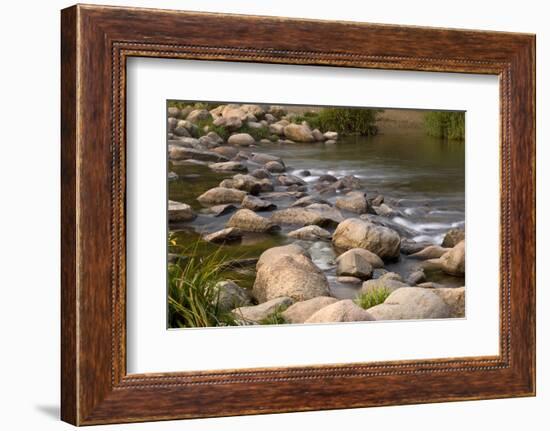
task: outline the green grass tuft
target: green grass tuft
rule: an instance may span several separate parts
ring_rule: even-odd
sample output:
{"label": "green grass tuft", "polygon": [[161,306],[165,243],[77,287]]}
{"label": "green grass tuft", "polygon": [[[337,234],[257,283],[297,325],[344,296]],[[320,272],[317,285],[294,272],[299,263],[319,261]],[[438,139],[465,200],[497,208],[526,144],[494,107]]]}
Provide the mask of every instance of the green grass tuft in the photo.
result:
{"label": "green grass tuft", "polygon": [[287,323],[282,314],[288,307],[279,306],[277,310],[268,316],[258,322],[261,325],[270,325],[285,324]]}
{"label": "green grass tuft", "polygon": [[431,136],[452,140],[464,140],[465,136],[465,112],[454,112],[432,111],[425,114],[424,122],[427,133]]}
{"label": "green grass tuft", "polygon": [[377,128],[375,124],[377,115],[381,110],[361,108],[324,108],[317,112],[306,112],[302,115],[297,115],[292,118],[292,122],[299,124],[306,120],[312,129],[316,128],[323,132],[329,131],[333,131],[337,132],[341,135],[360,135],[367,136],[377,134]]}
{"label": "green grass tuft", "polygon": [[391,292],[385,288],[377,288],[365,293],[360,293],[355,301],[357,305],[364,309],[367,309],[382,303],[387,299]]}

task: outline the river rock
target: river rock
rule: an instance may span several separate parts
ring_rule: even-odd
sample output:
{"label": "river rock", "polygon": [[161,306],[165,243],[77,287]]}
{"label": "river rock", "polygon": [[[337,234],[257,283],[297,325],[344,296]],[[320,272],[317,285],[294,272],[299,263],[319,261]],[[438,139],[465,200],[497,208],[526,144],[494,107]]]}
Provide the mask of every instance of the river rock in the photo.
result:
{"label": "river rock", "polygon": [[285,310],[282,314],[283,318],[289,323],[298,324],[303,323],[316,312],[325,307],[338,301],[338,299],[326,296],[320,296],[308,300],[295,303]]}
{"label": "river rock", "polygon": [[259,168],[254,170],[249,174],[258,179],[267,179],[271,178],[271,174],[264,168]]}
{"label": "river rock", "polygon": [[450,311],[449,317],[456,318],[461,318],[465,317],[465,287],[449,288],[436,288],[431,291],[439,296],[446,304]]}
{"label": "river rock", "polygon": [[167,125],[168,129],[169,132],[173,132],[177,125],[178,120],[177,119],[173,117],[169,117],[167,121]]}
{"label": "river rock", "polygon": [[332,304],[328,305],[316,312],[307,319],[304,323],[321,323],[344,322],[369,321],[375,320],[373,316],[367,311],[358,306],[354,301],[349,299],[338,301]]}
{"label": "river rock", "polygon": [[378,206],[374,207],[374,210],[377,215],[385,217],[391,217],[397,215],[398,213],[392,209],[389,205],[383,203]]}
{"label": "river rock", "polygon": [[348,193],[343,197],[337,198],[335,203],[336,207],[352,212],[360,214],[367,213],[368,205],[365,193],[357,191],[353,191]]}
{"label": "river rock", "polygon": [[315,140],[315,141],[320,142],[322,142],[326,140],[322,132],[319,131],[319,129],[313,129],[311,133]]}
{"label": "river rock", "polygon": [[451,249],[447,248],[444,248],[440,246],[436,245],[431,245],[426,247],[420,251],[409,255],[413,258],[425,260],[428,259],[435,259],[440,257]]}
{"label": "river rock", "polygon": [[465,241],[461,241],[455,246],[437,259],[430,259],[424,262],[424,268],[429,270],[434,269],[438,269],[450,275],[457,276],[464,276],[465,272]]}
{"label": "river rock", "polygon": [[401,247],[400,245],[401,253],[402,253],[406,255],[410,255],[418,252],[431,245],[433,245],[427,242],[417,242],[413,240],[405,238],[404,237],[401,241]]}
{"label": "river rock", "polygon": [[270,162],[277,162],[283,165],[285,165],[280,157],[265,153],[251,153],[250,156],[250,161],[260,164],[264,164],[264,165]]}
{"label": "river rock", "polygon": [[407,278],[407,284],[412,286],[421,284],[422,283],[426,282],[426,276],[423,270],[421,268],[410,273]]}
{"label": "river rock", "polygon": [[266,113],[264,117],[264,118],[268,124],[271,124],[277,121],[277,118],[273,115],[270,113]]}
{"label": "river rock", "polygon": [[[253,295],[261,302],[267,301],[274,298],[282,296],[287,296],[296,301],[304,301],[319,296],[329,296],[329,285],[326,277],[322,271],[314,264],[310,258],[303,254],[299,253],[293,253],[289,254],[280,254],[277,258],[270,261],[263,261],[257,272],[253,288]],[[259,262],[262,261],[262,256]]]}
{"label": "river rock", "polygon": [[328,174],[324,174],[319,177],[318,182],[334,183],[338,181],[338,178],[332,175]]}
{"label": "river rock", "polygon": [[225,105],[221,112],[222,117],[227,118],[232,118],[236,117],[243,121],[247,120],[247,116],[248,112],[244,109],[243,109],[241,105],[235,104],[227,104],[229,105]]}
{"label": "river rock", "polygon": [[175,201],[169,200],[168,205],[168,218],[170,222],[186,222],[194,220],[196,217],[196,215],[190,206],[187,204]]}
{"label": "river rock", "polygon": [[282,125],[277,123],[273,123],[268,126],[269,130],[270,133],[275,135],[278,136],[284,136],[284,130],[285,126]]}
{"label": "river rock", "polygon": [[168,107],[167,112],[169,117],[173,117],[175,118],[179,116],[180,112],[179,108],[175,107]]}
{"label": "river rock", "polygon": [[246,195],[246,192],[237,189],[218,187],[210,189],[198,197],[197,199],[202,205],[206,206],[220,204],[238,203],[240,204]]}
{"label": "river rock", "polygon": [[324,204],[313,204],[304,208],[294,207],[276,211],[272,216],[272,220],[277,223],[301,225],[304,226],[308,225],[331,226],[339,223],[343,218],[339,211],[327,205],[323,207],[315,206]]}
{"label": "river rock", "polygon": [[258,270],[266,263],[272,263],[280,257],[288,255],[301,255],[309,257],[308,253],[300,246],[296,244],[290,244],[283,246],[273,247],[266,250],[261,254],[256,265],[256,269]]}
{"label": "river rock", "polygon": [[226,280],[217,283],[214,288],[217,293],[217,306],[219,310],[227,312],[239,307],[245,306],[251,304],[250,296],[246,290],[242,288],[232,281]]}
{"label": "river rock", "polygon": [[290,206],[293,207],[306,207],[313,204],[318,203],[323,204],[327,204],[329,203],[325,200],[315,196],[306,196],[304,197],[299,199]]}
{"label": "river rock", "polygon": [[307,143],[316,141],[310,128],[306,125],[290,124],[284,127],[284,134],[287,138],[296,142],[302,142]]}
{"label": "river rock", "polygon": [[246,133],[236,133],[238,134],[231,135],[228,140],[229,145],[244,146],[249,146],[255,143],[254,139],[250,134]]}
{"label": "river rock", "polygon": [[210,140],[214,142],[218,145],[222,145],[224,142],[224,141],[216,132],[212,131],[211,131],[207,133],[206,137],[210,139]]}
{"label": "river rock", "polygon": [[258,305],[242,307],[237,308],[232,311],[233,315],[238,319],[242,320],[246,323],[251,324],[257,324],[259,323],[273,314],[286,308],[293,304],[292,298],[286,297],[277,297]]}
{"label": "river rock", "polygon": [[224,162],[229,160],[225,157],[215,152],[197,150],[192,148],[176,147],[172,146],[169,150],[169,155],[170,159],[175,160],[183,160],[190,159],[209,162]]}
{"label": "river rock", "polygon": [[242,236],[242,231],[238,229],[233,227],[229,227],[206,235],[202,238],[208,242],[225,242],[239,240]]}
{"label": "river rock", "polygon": [[200,121],[204,121],[206,120],[213,119],[211,115],[207,110],[203,109],[197,109],[190,112],[186,119],[191,122],[196,123]]}
{"label": "river rock", "polygon": [[220,187],[225,187],[237,189],[246,191],[252,194],[257,194],[261,192],[268,192],[273,191],[274,187],[270,179],[259,179],[250,175],[236,174],[232,179],[228,179],[224,180],[220,183]]}
{"label": "river rock", "polygon": [[296,230],[289,232],[288,235],[291,238],[310,241],[325,240],[330,241],[331,237],[330,232],[318,226],[314,225],[309,225]]}
{"label": "river rock", "polygon": [[350,276],[339,276],[335,279],[338,283],[349,284],[358,285],[362,283],[364,281],[359,278]]}
{"label": "river rock", "polygon": [[333,243],[335,247],[345,250],[356,248],[364,248],[374,253],[384,260],[392,260],[398,258],[400,253],[400,237],[394,230],[382,226],[378,226],[368,221],[355,218],[351,218],[345,220],[338,225],[333,235]]}
{"label": "river rock", "polygon": [[353,248],[343,253],[337,258],[337,262],[340,260],[344,260],[348,259],[353,258],[353,260],[358,258],[367,262],[371,265],[373,269],[379,268],[383,268],[384,263],[380,257],[373,253],[368,250],[361,248]]}
{"label": "river rock", "polygon": [[364,282],[362,285],[361,290],[362,293],[368,293],[373,291],[382,290],[386,290],[390,292],[401,288],[410,287],[405,283],[404,283],[400,276],[395,273],[389,272],[384,274],[378,278]]}
{"label": "river rock", "polygon": [[384,196],[380,194],[379,194],[373,198],[370,203],[371,203],[372,206],[379,206],[383,204],[384,202]]}
{"label": "river rock", "polygon": [[221,155],[229,159],[236,157],[239,152],[240,151],[236,148],[231,146],[218,146],[220,147],[213,148],[211,151]]}
{"label": "river rock", "polygon": [[438,295],[427,289],[416,287],[408,287],[394,290],[383,303],[370,308],[367,310],[376,320],[429,319],[447,318],[451,316],[451,311],[447,305]]}
{"label": "river rock", "polygon": [[229,162],[224,162],[209,164],[209,168],[217,172],[247,172],[248,170],[246,166],[242,163],[237,161],[227,161]]}
{"label": "river rock", "polygon": [[266,200],[253,196],[247,195],[242,202],[242,207],[253,211],[270,211],[276,209],[276,205]]}
{"label": "river rock", "polygon": [[445,236],[442,242],[442,247],[452,248],[453,247],[465,239],[465,232],[463,229],[453,228],[448,231]]}
{"label": "river rock", "polygon": [[265,164],[265,169],[270,172],[273,173],[281,173],[285,171],[285,166],[280,163],[276,161],[270,161]]}
{"label": "river rock", "polygon": [[324,135],[325,139],[330,140],[337,140],[338,138],[338,133],[333,131],[328,131],[324,133]]}
{"label": "river rock", "polygon": [[307,184],[304,180],[297,176],[289,174],[284,174],[286,175],[281,175],[277,177],[277,180],[279,184],[284,186],[301,185],[305,185]]}
{"label": "river rock", "polygon": [[186,120],[179,120],[177,124],[177,129],[183,128],[187,130],[190,135],[194,137],[198,137],[199,133],[199,129],[197,125],[190,121]]}
{"label": "river rock", "polygon": [[240,209],[230,218],[225,227],[232,227],[237,228],[243,231],[267,233],[275,231],[280,229],[280,227],[268,219],[258,215],[254,211],[247,209]]}
{"label": "river rock", "polygon": [[365,280],[372,278],[373,269],[372,265],[359,253],[355,252],[356,249],[352,249],[338,257],[336,261],[337,265],[336,274],[339,276],[350,276],[359,278]]}
{"label": "river rock", "polygon": [[174,128],[173,127],[172,132],[175,136],[182,137],[190,137],[192,136],[188,129],[184,127],[180,126],[176,124]]}
{"label": "river rock", "polygon": [[212,214],[216,217],[217,217],[228,214],[235,211],[237,208],[235,205],[231,204],[222,204],[220,205],[215,205],[210,207],[207,211],[211,214]]}
{"label": "river rock", "polygon": [[174,181],[178,179],[179,177],[177,173],[176,172],[170,171],[167,176],[168,180],[170,181]]}
{"label": "river rock", "polygon": [[168,142],[169,146],[183,147],[196,149],[199,150],[204,150],[204,147],[201,145],[199,140],[195,138],[184,136],[180,137],[176,138],[178,139],[169,140]]}
{"label": "river rock", "polygon": [[325,143],[327,145],[333,145],[337,143],[337,141],[332,139],[328,139],[330,140],[326,140]]}

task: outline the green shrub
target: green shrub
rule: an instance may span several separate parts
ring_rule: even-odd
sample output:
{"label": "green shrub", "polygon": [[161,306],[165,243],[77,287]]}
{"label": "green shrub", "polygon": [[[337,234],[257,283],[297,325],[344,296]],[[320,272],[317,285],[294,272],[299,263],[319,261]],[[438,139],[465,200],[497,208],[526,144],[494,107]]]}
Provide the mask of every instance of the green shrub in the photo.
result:
{"label": "green shrub", "polygon": [[377,115],[381,110],[361,108],[324,108],[317,112],[306,112],[302,115],[296,115],[292,120],[292,122],[299,124],[306,120],[312,129],[317,128],[323,132],[330,131],[335,131],[342,135],[361,135],[366,136],[376,134],[377,130],[375,124]]}
{"label": "green shrub", "polygon": [[383,303],[391,293],[388,289],[384,288],[377,288],[367,292],[359,294],[355,301],[357,305],[364,309],[367,309],[379,304]]}
{"label": "green shrub", "polygon": [[236,132],[239,133],[247,133],[251,135],[256,141],[258,141],[262,139],[267,139],[270,137],[271,133],[270,133],[268,128],[267,127],[257,128],[253,128],[249,127],[245,122],[242,127]]}
{"label": "green shrub", "polygon": [[[230,312],[222,310],[218,305],[219,291],[215,287],[218,282],[226,279],[222,273],[226,260],[220,256],[220,249],[205,257],[196,257],[196,245],[192,250],[182,252],[187,257],[174,264],[170,264],[168,268],[168,315],[169,327],[175,328],[188,327],[199,327],[228,326],[237,324],[234,317]],[[172,236],[168,242],[173,249],[176,245]]]}
{"label": "green shrub", "polygon": [[453,140],[464,140],[465,136],[465,112],[454,112],[432,111],[425,114],[424,121],[427,133],[431,136]]}

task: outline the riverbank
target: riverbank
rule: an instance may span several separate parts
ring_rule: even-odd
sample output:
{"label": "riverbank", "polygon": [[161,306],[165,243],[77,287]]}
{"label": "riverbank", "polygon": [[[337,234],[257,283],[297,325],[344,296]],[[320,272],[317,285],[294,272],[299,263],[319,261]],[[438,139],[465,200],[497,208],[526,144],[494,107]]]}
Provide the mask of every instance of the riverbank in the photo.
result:
{"label": "riverbank", "polygon": [[[264,121],[273,130],[283,129],[279,139],[224,139],[210,131],[200,138],[192,138],[195,122],[181,119],[175,110],[169,113],[170,199],[181,204],[170,204],[170,229],[179,244],[197,243],[195,253],[206,256],[219,249],[231,263],[220,273],[220,279],[232,279],[238,283],[220,285],[226,290],[240,293],[232,311],[239,323],[301,323],[291,313],[300,308],[318,311],[331,307],[312,321],[325,322],[347,320],[390,320],[408,318],[463,317],[464,285],[463,198],[460,193],[460,179],[448,181],[458,191],[440,188],[438,196],[428,194],[416,183],[414,167],[396,165],[396,156],[382,157],[384,151],[402,140],[382,141],[387,137],[349,138],[318,131],[319,140],[294,141],[284,134],[286,112],[273,110],[278,115],[254,107],[256,122]],[[441,145],[427,140],[432,164],[441,163]],[[302,136],[313,135],[313,130],[301,123]],[[179,126],[188,130],[189,137],[174,133]],[[378,294],[380,305],[364,299]],[[454,167],[452,172],[443,164],[447,177],[461,170]],[[425,310],[421,304],[431,304]]]}

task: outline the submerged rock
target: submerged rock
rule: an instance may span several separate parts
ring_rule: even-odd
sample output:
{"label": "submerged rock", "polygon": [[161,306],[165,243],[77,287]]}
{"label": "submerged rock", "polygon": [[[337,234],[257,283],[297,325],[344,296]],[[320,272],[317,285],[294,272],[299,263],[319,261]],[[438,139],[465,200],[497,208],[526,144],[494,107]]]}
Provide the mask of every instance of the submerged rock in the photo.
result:
{"label": "submerged rock", "polygon": [[247,195],[242,202],[242,207],[254,211],[268,211],[276,209],[276,205],[266,200],[253,196]]}
{"label": "submerged rock", "polygon": [[228,214],[237,210],[236,206],[232,204],[223,204],[219,205],[215,205],[209,208],[208,209],[207,211],[217,217]]}
{"label": "submerged rock", "polygon": [[218,172],[245,172],[249,169],[242,163],[237,161],[229,161],[227,162],[223,162],[210,164],[209,167],[211,169]]}
{"label": "submerged rock", "polygon": [[238,229],[233,227],[229,227],[206,235],[202,238],[206,241],[211,242],[225,242],[239,240],[242,236],[242,232]]}
{"label": "submerged rock", "polygon": [[304,322],[307,323],[321,323],[344,322],[369,321],[376,320],[370,313],[359,306],[349,299],[345,300],[340,300],[321,309],[315,313]]}
{"label": "submerged rock", "polygon": [[399,257],[400,247],[400,238],[398,234],[390,228],[379,226],[367,221],[355,218],[351,218],[345,220],[338,225],[333,235],[333,243],[335,247],[346,250],[354,248],[364,248],[374,253],[384,260],[391,260]]}

